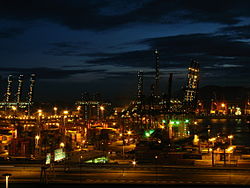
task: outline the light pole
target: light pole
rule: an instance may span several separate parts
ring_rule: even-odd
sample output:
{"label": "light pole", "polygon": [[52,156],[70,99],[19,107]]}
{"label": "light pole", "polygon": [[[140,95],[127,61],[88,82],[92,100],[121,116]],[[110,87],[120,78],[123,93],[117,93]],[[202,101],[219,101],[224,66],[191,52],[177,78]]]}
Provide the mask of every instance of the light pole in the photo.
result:
{"label": "light pole", "polygon": [[100,106],[101,116],[100,120],[101,118],[101,123],[103,126],[104,114],[104,110],[105,110],[104,106]]}
{"label": "light pole", "polygon": [[2,175],[5,176],[6,182],[6,188],[8,188],[8,184],[9,178],[12,174],[8,173],[6,173]]}
{"label": "light pole", "polygon": [[[67,149],[68,143],[66,137],[66,119],[69,112],[68,110],[64,110],[63,113],[64,117],[63,115],[63,119],[64,123],[63,121],[64,126],[63,131],[63,141],[60,145],[60,147],[64,149],[65,151],[65,155],[67,156],[67,153],[68,147]],[[66,161],[67,159],[67,163],[68,161],[69,163],[68,158],[69,157],[66,157],[64,161],[65,163],[65,170],[67,169],[66,166]]]}
{"label": "light pole", "polygon": [[57,112],[58,108],[56,107],[53,108],[54,112],[55,117],[57,114]]}
{"label": "light pole", "polygon": [[[122,139],[123,143],[122,148],[122,152],[123,159],[124,161],[125,150],[124,152],[125,148],[124,149],[125,145],[125,139],[124,135],[125,137],[124,123],[123,121],[123,126],[122,135]],[[122,176],[124,176],[124,168],[123,166]]]}
{"label": "light pole", "polygon": [[78,106],[77,109],[79,115],[81,108],[81,106]]}
{"label": "light pole", "polygon": [[210,138],[209,141],[212,142],[212,166],[216,165],[215,164],[214,155],[214,143],[216,139],[217,138]]}
{"label": "light pole", "polygon": [[38,146],[40,137],[41,136],[37,135],[35,137],[36,142],[36,146]]}
{"label": "light pole", "polygon": [[127,132],[128,136],[128,143],[130,146],[130,136],[132,133],[130,130]]}
{"label": "light pole", "polygon": [[40,146],[41,140],[40,140],[42,136],[41,133],[41,122],[42,110],[40,109],[37,111],[38,115],[38,120],[37,131],[37,135],[35,137],[36,145],[35,145],[37,149],[37,157],[40,157],[40,153],[43,153],[41,152],[40,151],[40,147],[42,148],[42,146]]}
{"label": "light pole", "polygon": [[230,146],[232,146],[232,143],[233,135],[229,135],[228,137],[230,141]]}
{"label": "light pole", "polygon": [[158,182],[158,168],[157,170],[158,164],[157,166],[158,162],[157,164],[158,160],[157,162],[158,156],[156,154],[155,158],[155,162],[156,172],[156,185]]}
{"label": "light pole", "polygon": [[40,133],[40,126],[41,122],[42,110],[40,109],[37,111],[38,115],[38,129]]}
{"label": "light pole", "polygon": [[82,181],[82,164],[81,166],[83,156],[81,155],[79,160],[80,164],[79,163],[80,167],[80,184]]}
{"label": "light pole", "polygon": [[39,141],[40,137],[41,136],[37,135],[35,137],[35,144],[36,152],[36,156],[39,156],[39,152],[40,154],[39,149]]}
{"label": "light pole", "polygon": [[136,162],[135,158],[132,162],[134,168],[136,166]]}
{"label": "light pole", "polygon": [[66,110],[64,110],[63,113],[64,117],[63,115],[63,126],[64,124],[63,133],[65,137],[66,129],[66,119],[69,112]]}
{"label": "light pole", "polygon": [[[14,106],[11,107],[14,113],[13,114],[13,123],[15,130],[16,128],[16,112],[17,108]],[[19,137],[21,131],[18,123],[17,128],[17,132],[15,136],[15,138]]]}
{"label": "light pole", "polygon": [[[234,136],[233,135],[229,135],[228,137],[230,142],[230,147],[228,148],[233,149],[232,144],[232,140]],[[231,151],[229,151],[229,156],[228,154],[229,162],[230,164],[231,162]]]}
{"label": "light pole", "polygon": [[11,107],[14,112],[14,115],[17,109],[17,107],[15,106],[13,106]]}
{"label": "light pole", "polygon": [[60,148],[64,148],[65,146],[64,142],[61,142],[60,144]]}

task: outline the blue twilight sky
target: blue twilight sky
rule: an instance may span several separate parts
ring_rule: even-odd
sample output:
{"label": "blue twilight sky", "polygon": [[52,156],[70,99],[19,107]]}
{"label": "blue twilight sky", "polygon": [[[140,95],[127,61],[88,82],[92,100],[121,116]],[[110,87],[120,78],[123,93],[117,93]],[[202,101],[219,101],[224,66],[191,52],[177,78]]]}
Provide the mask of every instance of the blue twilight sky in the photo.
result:
{"label": "blue twilight sky", "polygon": [[160,81],[162,92],[166,91],[169,73],[174,73],[174,89],[179,90],[185,85],[187,69],[191,60],[194,59],[200,62],[201,72],[201,86],[210,85],[235,86],[235,85],[249,87],[250,83],[249,75],[250,67],[250,1],[211,0],[207,1],[193,0],[178,0],[174,1],[158,0],[41,0],[2,0],[0,8],[0,53],[1,97],[6,87],[6,81],[8,74],[18,75],[23,73],[27,80],[30,73],[37,73],[37,82],[35,93],[35,98],[44,101],[60,100],[65,101],[74,101],[80,98],[82,92],[87,91],[100,93],[105,97],[122,103],[136,94],[137,76],[137,70],[143,70],[145,75],[145,83],[144,87],[147,92],[153,82],[154,66],[154,58],[153,53],[154,49],[158,49],[160,53]]}

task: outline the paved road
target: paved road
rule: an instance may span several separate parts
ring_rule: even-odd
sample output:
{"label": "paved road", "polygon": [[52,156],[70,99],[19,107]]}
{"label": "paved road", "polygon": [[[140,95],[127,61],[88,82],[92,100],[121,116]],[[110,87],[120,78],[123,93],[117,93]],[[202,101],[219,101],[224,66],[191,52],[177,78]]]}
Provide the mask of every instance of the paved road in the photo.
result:
{"label": "paved road", "polygon": [[[90,166],[75,167],[70,169],[69,172],[64,172],[64,168],[59,166],[55,168],[55,173],[49,173],[49,183],[77,183],[94,184],[98,183],[117,184],[185,184],[218,185],[250,185],[250,169],[219,169],[178,167],[178,168],[158,166],[125,167],[109,165],[104,167],[96,166]],[[24,167],[20,166],[16,167],[10,165],[6,166],[1,165],[0,168],[1,173],[11,173],[10,183],[19,182],[40,182],[40,168],[36,166],[30,167]],[[1,183],[5,182],[3,176],[1,179]]]}

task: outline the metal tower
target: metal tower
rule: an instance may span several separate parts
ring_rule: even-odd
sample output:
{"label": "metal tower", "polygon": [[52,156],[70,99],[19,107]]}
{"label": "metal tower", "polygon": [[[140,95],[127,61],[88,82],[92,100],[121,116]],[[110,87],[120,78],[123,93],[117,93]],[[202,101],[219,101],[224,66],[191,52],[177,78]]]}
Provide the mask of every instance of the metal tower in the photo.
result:
{"label": "metal tower", "polygon": [[199,74],[200,70],[199,67],[199,63],[196,61],[192,60],[192,61],[189,68],[188,69],[189,72],[188,73],[187,84],[185,88],[184,103],[185,104],[189,106],[189,108],[194,109],[196,105],[197,99],[198,88],[199,82]]}
{"label": "metal tower", "polygon": [[6,99],[5,100],[7,104],[10,100],[12,87],[13,80],[13,77],[14,76],[10,75],[8,77],[8,82],[6,94]]}
{"label": "metal tower", "polygon": [[35,74],[31,74],[30,83],[29,91],[28,96],[28,101],[29,105],[31,105],[33,101],[33,94],[34,90],[35,78]]}
{"label": "metal tower", "polygon": [[19,75],[18,82],[18,86],[17,95],[16,102],[19,103],[21,102],[22,86],[23,86],[23,75]]}
{"label": "metal tower", "polygon": [[137,98],[138,100],[142,100],[143,96],[143,71],[138,71],[138,81],[137,94]]}
{"label": "metal tower", "polygon": [[155,79],[154,92],[154,96],[157,98],[161,97],[160,96],[159,81],[159,75],[160,77],[159,68],[159,53],[157,49],[154,51],[155,59]]}

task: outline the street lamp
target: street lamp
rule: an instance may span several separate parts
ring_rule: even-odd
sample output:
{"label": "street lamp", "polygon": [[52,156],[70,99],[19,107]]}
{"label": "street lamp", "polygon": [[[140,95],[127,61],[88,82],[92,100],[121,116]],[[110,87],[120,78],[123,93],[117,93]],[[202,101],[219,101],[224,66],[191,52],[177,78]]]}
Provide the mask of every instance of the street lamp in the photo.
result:
{"label": "street lamp", "polygon": [[58,109],[59,108],[55,107],[53,109],[55,113],[55,115],[57,115],[57,111]]}
{"label": "street lamp", "polygon": [[[17,107],[13,106],[11,106],[12,109],[14,113],[13,116],[13,124],[15,128],[16,128],[16,113]],[[16,129],[17,130],[15,137],[15,138],[19,136],[17,135],[20,135],[20,129],[18,129],[20,128]],[[19,127],[19,123],[18,126]]]}
{"label": "street lamp", "polygon": [[214,141],[217,139],[214,137],[212,138],[211,138],[208,140],[214,144]]}
{"label": "street lamp", "polygon": [[132,133],[133,132],[129,130],[127,133],[128,135],[128,143],[130,146],[130,136]]}
{"label": "street lamp", "polygon": [[101,114],[101,120],[103,120],[104,116],[104,110],[105,110],[104,106],[100,106]]}
{"label": "street lamp", "polygon": [[69,112],[66,110],[63,111],[64,117],[63,116],[64,122],[64,127],[66,130],[65,126],[65,123],[67,116]]}
{"label": "street lamp", "polygon": [[230,147],[232,144],[233,135],[229,135],[228,137],[230,141]]}
{"label": "street lamp", "polygon": [[68,110],[64,110],[63,113],[65,115],[66,115],[70,112]]}
{"label": "street lamp", "polygon": [[8,181],[9,177],[13,174],[7,173],[1,175],[4,176],[5,176],[6,180],[6,188],[8,188]]}
{"label": "street lamp", "polygon": [[[40,157],[40,152],[42,153],[40,150],[39,145],[39,140],[41,135],[42,137],[41,132],[41,127],[43,130],[42,124],[41,126],[41,122],[42,110],[40,109],[37,110],[38,116],[38,122],[37,131],[37,135],[35,137],[37,152],[37,156]],[[40,141],[40,142],[42,145],[42,141]]]}
{"label": "street lamp", "polygon": [[62,141],[60,144],[60,148],[64,148],[65,146],[65,145]]}
{"label": "street lamp", "polygon": [[212,138],[210,138],[209,141],[212,142],[212,165],[213,167],[215,162],[214,157],[214,143],[216,140],[216,138],[214,137]]}
{"label": "street lamp", "polygon": [[104,106],[100,106],[100,110],[103,111],[105,110]]}
{"label": "street lamp", "polygon": [[37,111],[38,115],[39,124],[40,124],[40,120],[42,115],[42,110],[40,109]]}
{"label": "street lamp", "polygon": [[35,137],[36,142],[36,146],[38,146],[40,137],[41,136],[37,135]]}
{"label": "street lamp", "polygon": [[62,131],[63,137],[63,141],[66,141],[66,135],[65,137],[66,131],[66,119],[69,112],[68,110],[64,110],[63,113],[64,114],[63,119],[63,127]]}
{"label": "street lamp", "polygon": [[156,176],[156,182],[158,182],[158,168],[157,170],[158,164],[158,160],[157,162],[158,156],[156,154],[154,158],[155,158],[155,162]]}
{"label": "street lamp", "polygon": [[41,136],[37,135],[35,137],[35,149],[36,153],[35,151],[36,157],[39,157],[40,153],[39,142],[40,137]]}
{"label": "street lamp", "polygon": [[13,106],[11,107],[14,112],[18,109],[17,108],[16,106]]}
{"label": "street lamp", "polygon": [[136,163],[135,158],[132,162],[134,168],[136,165]]}

